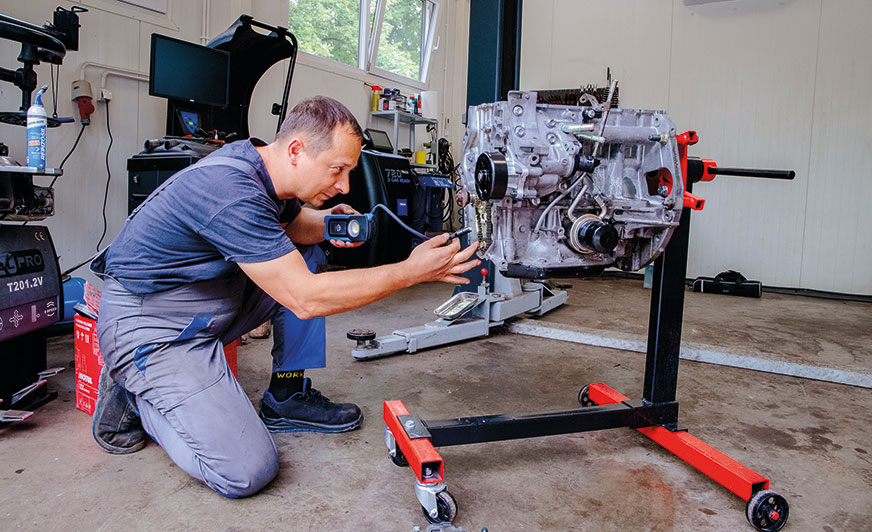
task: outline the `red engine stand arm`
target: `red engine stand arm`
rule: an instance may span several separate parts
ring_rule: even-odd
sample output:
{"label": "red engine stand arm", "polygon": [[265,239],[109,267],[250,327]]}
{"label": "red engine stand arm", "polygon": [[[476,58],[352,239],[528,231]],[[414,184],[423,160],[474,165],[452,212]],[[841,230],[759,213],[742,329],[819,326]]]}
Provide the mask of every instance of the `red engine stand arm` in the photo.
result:
{"label": "red engine stand arm", "polygon": [[[636,429],[720,484],[747,502],[755,492],[769,488],[769,480],[685,431],[673,432],[661,426],[653,426]],[[588,396],[591,401],[600,405],[619,403],[630,399],[602,383],[595,383],[588,386]]]}
{"label": "red engine stand arm", "polygon": [[[383,419],[394,438],[398,447],[405,457],[418,480],[423,484],[430,484],[442,482],[444,478],[444,462],[428,438],[421,438],[411,439],[403,427],[398,417],[411,414],[401,401],[394,401],[385,401],[383,409]],[[429,475],[424,474],[425,469],[430,471]]]}

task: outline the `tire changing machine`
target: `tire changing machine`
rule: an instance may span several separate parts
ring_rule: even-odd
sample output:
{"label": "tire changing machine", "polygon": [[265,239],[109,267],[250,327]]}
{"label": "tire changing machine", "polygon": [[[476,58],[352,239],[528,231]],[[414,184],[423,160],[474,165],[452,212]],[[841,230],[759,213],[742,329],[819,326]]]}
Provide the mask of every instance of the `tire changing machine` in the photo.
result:
{"label": "tire changing machine", "polygon": [[686,192],[681,220],[665,250],[655,261],[651,301],[643,395],[642,399],[632,400],[602,383],[592,383],[581,388],[578,398],[582,408],[577,410],[518,416],[496,415],[425,421],[412,414],[401,401],[384,401],[385,439],[391,460],[398,466],[410,466],[416,478],[415,492],[427,520],[432,523],[452,522],[457,512],[457,502],[446,489],[443,461],[435,447],[497,441],[625,427],[636,429],[746,501],[746,516],[751,525],[763,532],[776,532],[786,524],[790,507],[784,497],[769,489],[769,480],[679,428],[676,394],[691,210],[701,210],[705,201],[690,193],[692,184],[701,181],[711,181],[717,174],[793,180],[793,171],[718,168],[714,161],[687,157],[687,146],[697,143],[697,133],[690,131],[677,136]]}

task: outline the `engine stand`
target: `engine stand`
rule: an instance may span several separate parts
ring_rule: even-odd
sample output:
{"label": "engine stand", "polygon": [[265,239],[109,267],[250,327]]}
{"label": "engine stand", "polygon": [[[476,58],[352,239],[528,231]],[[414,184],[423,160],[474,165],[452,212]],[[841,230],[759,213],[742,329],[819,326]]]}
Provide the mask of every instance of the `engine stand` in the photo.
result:
{"label": "engine stand", "polygon": [[788,519],[789,505],[783,496],[768,490],[769,480],[678,428],[676,393],[688,247],[690,208],[685,207],[679,224],[665,250],[655,262],[643,396],[640,400],[631,400],[601,383],[592,384],[581,389],[578,400],[584,407],[578,410],[520,416],[495,415],[431,421],[424,421],[410,414],[401,401],[385,401],[384,406],[385,436],[391,458],[396,465],[409,465],[416,477],[416,491],[425,516],[430,522],[453,521],[457,511],[457,503],[445,488],[443,462],[435,447],[458,445],[625,427],[638,430],[746,501],[746,518],[758,531],[769,532],[780,530]]}
{"label": "engine stand", "polygon": [[498,271],[494,273],[493,288],[484,280],[475,292],[459,292],[435,309],[438,319],[424,325],[395,331],[391,334],[376,338],[374,331],[355,329],[348,332],[348,338],[357,341],[357,346],[351,351],[355,359],[366,359],[380,357],[402,352],[414,353],[421,349],[487,336],[491,327],[502,325],[506,320],[521,314],[530,314],[538,317],[566,302],[568,296],[565,291],[551,288],[545,283],[536,281],[523,284],[517,279],[504,277]]}

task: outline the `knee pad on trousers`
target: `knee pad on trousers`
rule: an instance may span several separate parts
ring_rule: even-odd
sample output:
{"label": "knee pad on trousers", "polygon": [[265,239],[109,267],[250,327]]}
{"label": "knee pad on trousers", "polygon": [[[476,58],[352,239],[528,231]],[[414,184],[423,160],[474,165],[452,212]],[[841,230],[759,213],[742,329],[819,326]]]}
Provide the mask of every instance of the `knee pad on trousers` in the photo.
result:
{"label": "knee pad on trousers", "polygon": [[253,495],[261,490],[274,479],[278,471],[278,456],[274,449],[264,455],[250,455],[234,463],[236,471],[231,475],[223,476],[221,489],[209,482],[209,486],[218,493],[229,498],[241,498]]}

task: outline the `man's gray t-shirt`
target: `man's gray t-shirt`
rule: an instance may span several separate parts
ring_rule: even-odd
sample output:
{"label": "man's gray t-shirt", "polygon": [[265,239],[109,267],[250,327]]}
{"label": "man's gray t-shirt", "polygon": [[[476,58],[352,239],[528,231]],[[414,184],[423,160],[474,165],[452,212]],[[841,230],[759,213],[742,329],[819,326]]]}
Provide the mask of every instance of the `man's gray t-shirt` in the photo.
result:
{"label": "man's gray t-shirt", "polygon": [[286,235],[282,225],[293,220],[300,211],[299,200],[278,200],[263,161],[254,146],[263,145],[262,141],[252,139],[230,143],[193,165],[180,171],[158,188],[128,220],[105,254],[95,259],[92,269],[115,279],[128,291],[141,295],[167,290],[187,283],[219,278],[239,273],[238,263],[263,262],[281,257],[293,251],[295,246]]}

